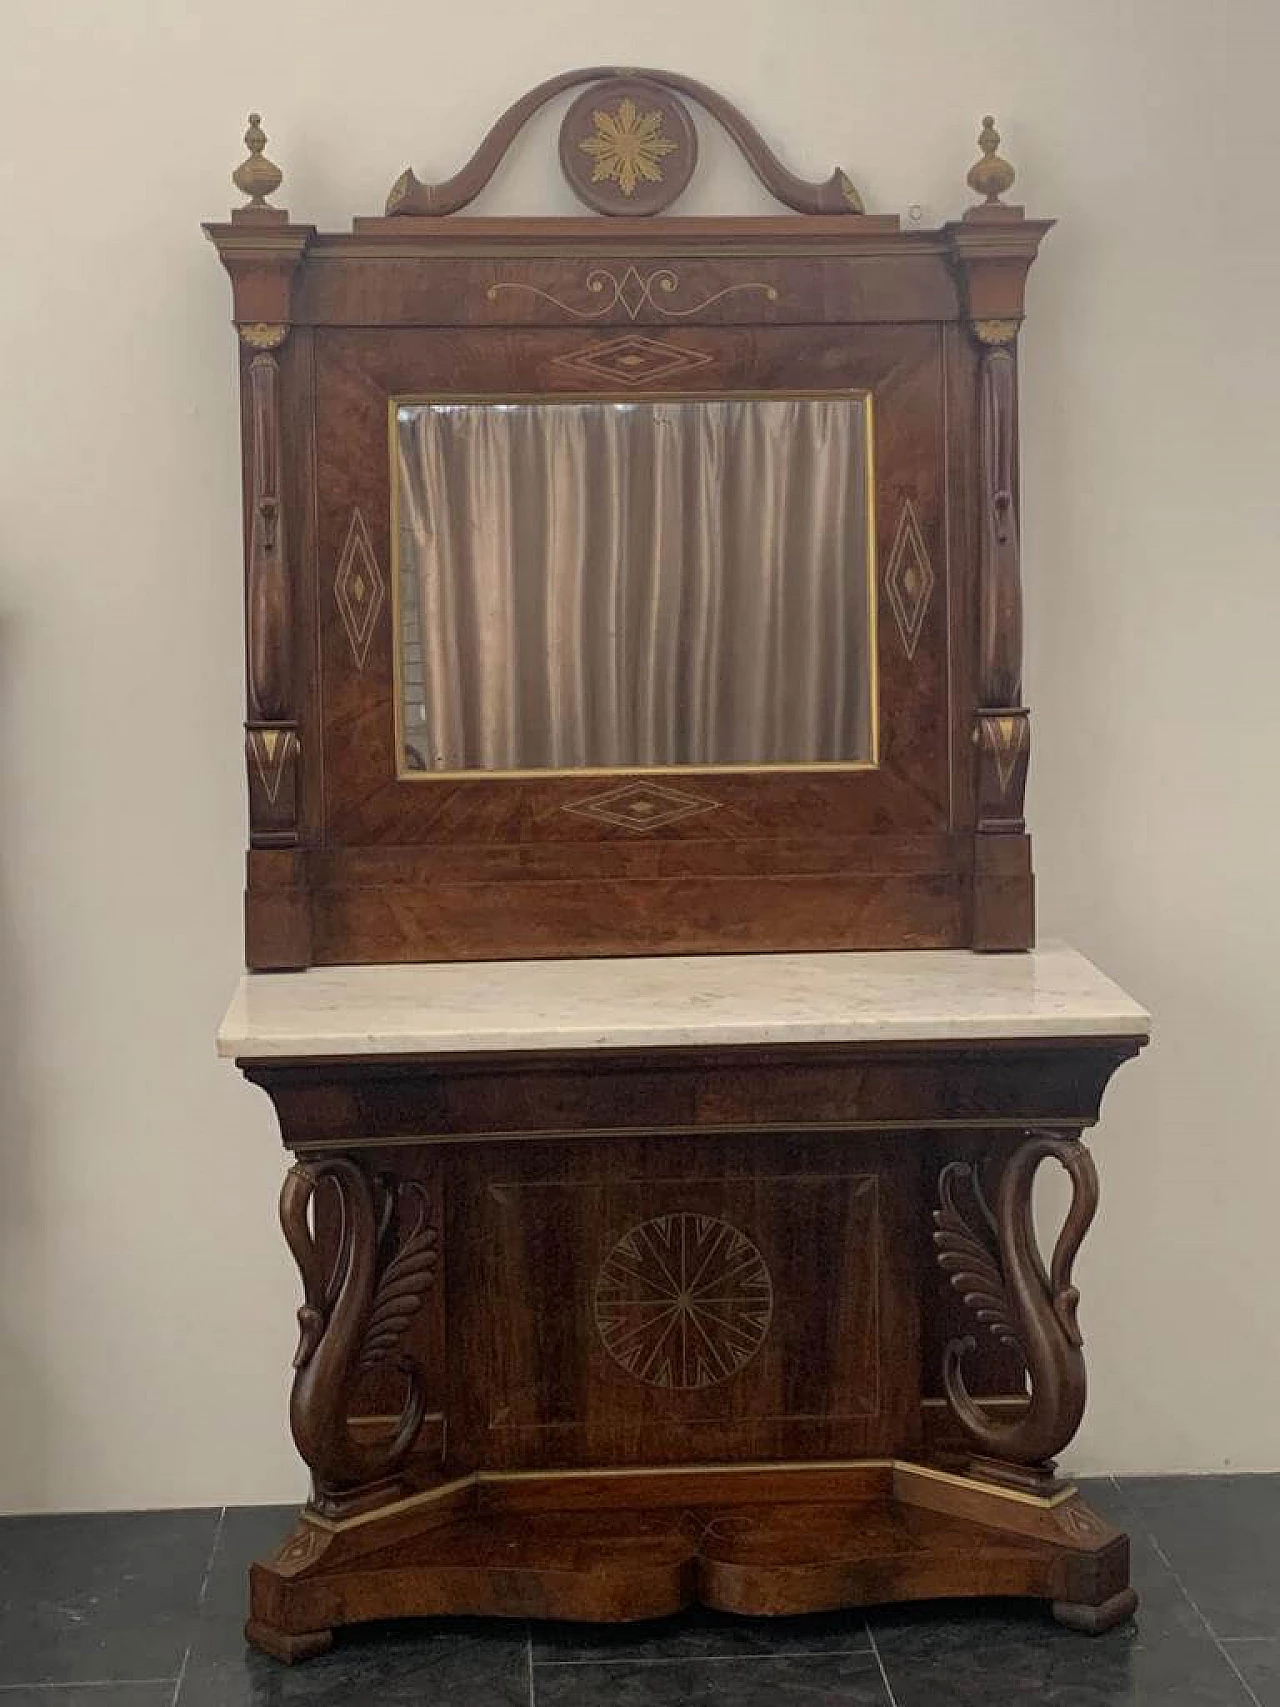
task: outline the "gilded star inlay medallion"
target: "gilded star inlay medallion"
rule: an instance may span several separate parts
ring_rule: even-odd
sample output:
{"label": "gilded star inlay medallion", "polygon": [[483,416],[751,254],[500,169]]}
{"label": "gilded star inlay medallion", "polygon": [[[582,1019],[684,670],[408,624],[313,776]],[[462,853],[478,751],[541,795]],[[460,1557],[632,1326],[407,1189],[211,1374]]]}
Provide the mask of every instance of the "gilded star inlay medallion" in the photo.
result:
{"label": "gilded star inlay medallion", "polygon": [[593,182],[615,181],[624,196],[632,197],[641,182],[661,183],[664,175],[661,160],[678,149],[678,143],[662,134],[664,116],[661,110],[641,111],[630,97],[623,97],[615,113],[597,107],[592,114],[595,134],[580,141],[577,147],[595,160],[591,176]]}

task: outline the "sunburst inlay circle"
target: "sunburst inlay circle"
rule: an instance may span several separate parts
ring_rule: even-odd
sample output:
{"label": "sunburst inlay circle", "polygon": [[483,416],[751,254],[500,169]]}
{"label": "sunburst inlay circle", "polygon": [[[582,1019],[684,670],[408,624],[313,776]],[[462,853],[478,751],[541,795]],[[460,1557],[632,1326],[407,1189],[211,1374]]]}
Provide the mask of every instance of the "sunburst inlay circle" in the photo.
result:
{"label": "sunburst inlay circle", "polygon": [[592,113],[595,134],[578,142],[579,149],[593,158],[592,182],[614,181],[625,197],[632,197],[642,180],[660,184],[664,175],[661,160],[678,149],[678,143],[662,134],[664,115],[661,110],[641,111],[630,97],[622,98],[616,113],[597,108]]}
{"label": "sunburst inlay circle", "polygon": [[768,1334],[773,1310],[773,1288],[769,1270],[757,1246],[746,1234],[720,1218],[692,1213],[677,1213],[649,1219],[626,1232],[609,1252],[597,1279],[593,1304],[597,1329],[608,1354],[633,1377],[655,1387],[686,1390],[710,1387],[736,1374],[757,1352]]}

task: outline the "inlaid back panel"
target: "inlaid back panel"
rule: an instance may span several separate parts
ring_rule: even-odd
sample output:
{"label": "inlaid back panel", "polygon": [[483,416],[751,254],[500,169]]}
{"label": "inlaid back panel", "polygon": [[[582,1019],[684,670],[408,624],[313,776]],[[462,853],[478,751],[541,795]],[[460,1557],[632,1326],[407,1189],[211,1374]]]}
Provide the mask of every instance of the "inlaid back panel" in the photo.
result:
{"label": "inlaid back panel", "polygon": [[463,1405],[448,1421],[451,1468],[519,1468],[902,1452],[919,1436],[918,1330],[909,1264],[917,1182],[911,1162],[889,1160],[868,1141],[809,1139],[755,1140],[674,1138],[477,1148],[451,1152],[445,1164],[445,1195],[469,1207],[454,1223],[446,1259],[450,1301],[450,1390]]}

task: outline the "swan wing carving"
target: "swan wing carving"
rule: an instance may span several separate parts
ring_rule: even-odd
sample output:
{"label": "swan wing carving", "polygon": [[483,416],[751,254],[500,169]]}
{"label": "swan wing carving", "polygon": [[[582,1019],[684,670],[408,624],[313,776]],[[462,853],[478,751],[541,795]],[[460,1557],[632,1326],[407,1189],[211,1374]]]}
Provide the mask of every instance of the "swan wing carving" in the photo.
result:
{"label": "swan wing carving", "polygon": [[417,1201],[417,1216],[413,1227],[396,1254],[387,1264],[377,1285],[358,1361],[358,1371],[363,1372],[372,1369],[392,1356],[421,1306],[432,1281],[438,1258],[438,1233],[428,1222],[425,1194],[416,1182],[409,1182],[402,1188],[405,1195],[413,1194]]}
{"label": "swan wing carving", "polygon": [[967,1162],[950,1162],[939,1177],[940,1207],[933,1212],[935,1231],[933,1237],[939,1265],[976,1320],[1002,1344],[1025,1355],[1000,1262],[986,1239],[974,1230],[955,1198],[960,1183],[966,1182],[986,1222],[990,1219],[974,1169]]}

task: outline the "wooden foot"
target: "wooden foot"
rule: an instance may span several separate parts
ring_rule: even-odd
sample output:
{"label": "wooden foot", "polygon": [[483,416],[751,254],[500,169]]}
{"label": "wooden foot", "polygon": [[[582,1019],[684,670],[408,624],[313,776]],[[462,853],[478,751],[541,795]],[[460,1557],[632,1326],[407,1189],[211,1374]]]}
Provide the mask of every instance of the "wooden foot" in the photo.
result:
{"label": "wooden foot", "polygon": [[1052,1615],[1057,1622],[1065,1627],[1093,1636],[1103,1634],[1132,1617],[1138,1605],[1138,1596],[1129,1586],[1096,1606],[1056,1600],[1052,1604]]}
{"label": "wooden foot", "polygon": [[250,1619],[245,1626],[245,1637],[248,1644],[277,1659],[291,1664],[315,1657],[328,1651],[333,1645],[334,1633],[331,1628],[299,1634],[293,1634],[275,1629],[257,1620]]}

